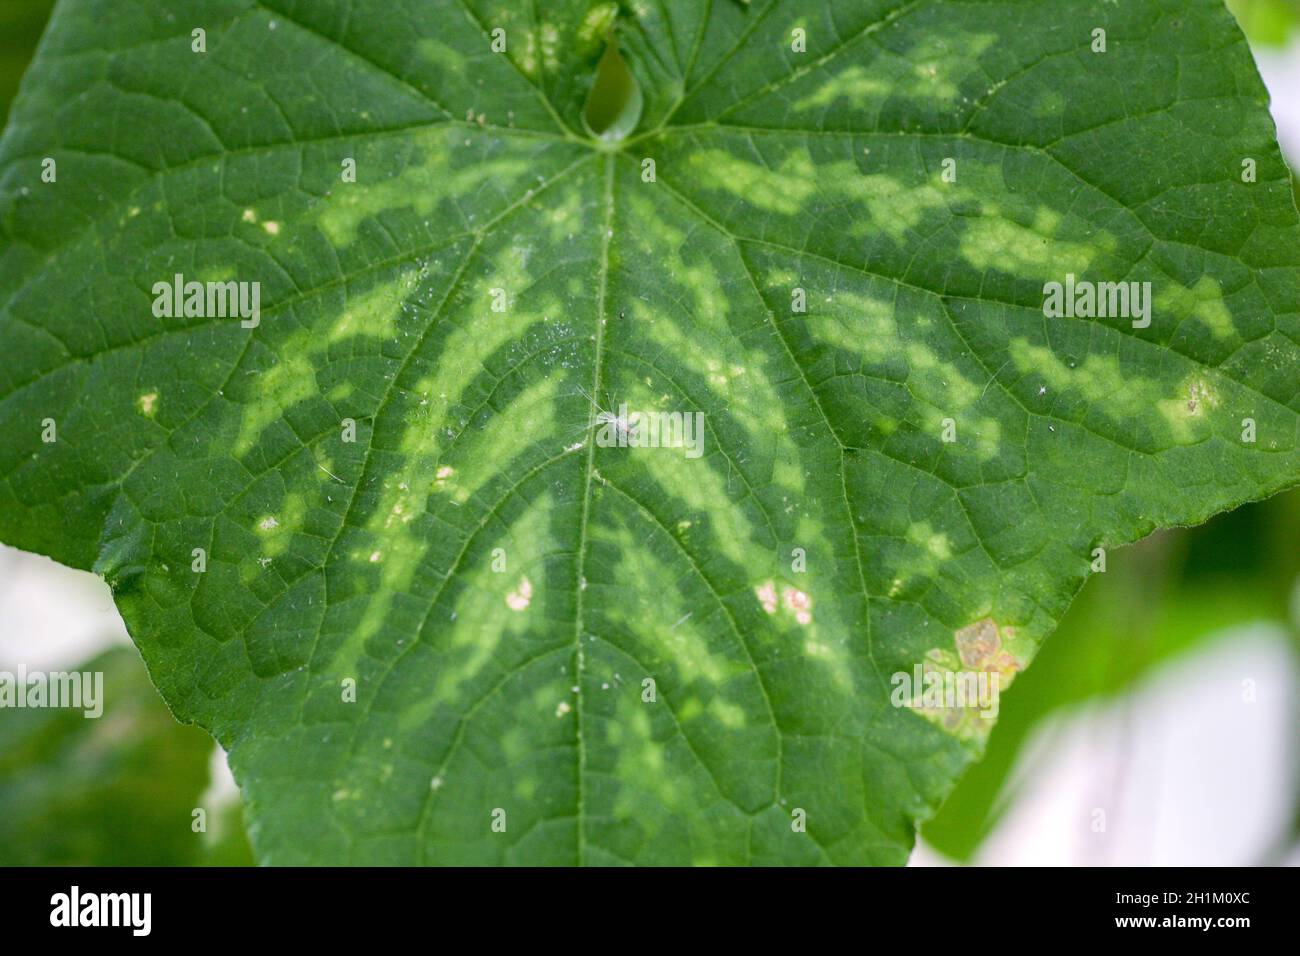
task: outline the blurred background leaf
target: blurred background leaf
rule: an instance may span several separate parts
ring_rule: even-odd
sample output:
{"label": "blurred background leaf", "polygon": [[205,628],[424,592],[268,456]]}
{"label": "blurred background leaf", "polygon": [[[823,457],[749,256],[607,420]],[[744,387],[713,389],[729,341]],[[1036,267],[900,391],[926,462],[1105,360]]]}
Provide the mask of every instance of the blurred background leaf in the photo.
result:
{"label": "blurred background leaf", "polygon": [[5,0],[0,6],[0,127],[7,117],[9,106],[17,92],[21,78],[32,56],[55,0]]}
{"label": "blurred background leaf", "polygon": [[114,647],[71,671],[103,673],[103,715],[87,719],[79,708],[6,709],[0,722],[0,865],[150,865],[245,864],[252,861],[235,806],[208,807],[207,833],[192,831],[192,811],[205,805],[215,744],[206,731],[177,723],[153,687],[135,648]]}
{"label": "blurred background leaf", "polygon": [[1286,44],[1300,19],[1300,0],[1227,0],[1227,5],[1235,16],[1252,45],[1267,46],[1281,46]]}

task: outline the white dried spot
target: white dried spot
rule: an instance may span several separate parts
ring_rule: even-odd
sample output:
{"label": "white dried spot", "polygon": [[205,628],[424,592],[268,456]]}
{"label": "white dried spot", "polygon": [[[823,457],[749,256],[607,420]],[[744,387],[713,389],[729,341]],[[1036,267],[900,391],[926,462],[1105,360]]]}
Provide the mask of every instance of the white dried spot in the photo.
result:
{"label": "white dried spot", "polygon": [[391,528],[395,523],[399,522],[403,524],[409,523],[416,516],[412,513],[408,513],[403,503],[400,501],[393,505],[389,515],[385,518],[385,528]]}
{"label": "white dried spot", "polygon": [[506,596],[506,603],[509,608],[517,612],[521,612],[529,606],[533,592],[532,584],[527,577],[523,577],[516,589]]}
{"label": "white dried spot", "polygon": [[242,214],[242,221],[248,223],[255,223],[257,219],[255,212],[251,209],[245,209]]}
{"label": "white dried spot", "polygon": [[773,582],[769,581],[758,587],[755,590],[756,595],[764,611],[769,614],[773,614],[777,611],[778,601],[777,594],[775,586]]}
{"label": "white dried spot", "polygon": [[805,592],[788,586],[782,593],[783,603],[786,609],[793,612],[798,623],[807,626],[811,621],[811,599]]}
{"label": "white dried spot", "polygon": [[1207,409],[1212,409],[1218,406],[1219,402],[1218,394],[1204,380],[1194,380],[1188,387],[1188,396],[1186,406],[1187,414],[1194,417],[1202,414]]}
{"label": "white dried spot", "polygon": [[382,556],[381,551],[377,550],[372,552],[369,556],[369,561],[372,563],[377,563],[381,560]]}
{"label": "white dried spot", "polygon": [[259,528],[264,531],[271,531],[280,525],[278,521],[274,516],[266,516],[259,524]]}
{"label": "white dried spot", "polygon": [[274,236],[279,234],[280,230],[280,223],[273,221],[267,221],[262,224],[263,229],[270,235]]}
{"label": "white dried spot", "polygon": [[555,713],[557,718],[561,718],[571,712],[572,708],[570,704],[566,701],[562,701],[557,705]]}
{"label": "white dried spot", "polygon": [[156,391],[139,396],[138,403],[141,411],[145,416],[152,417],[156,409],[158,397]]}
{"label": "white dried spot", "polygon": [[450,466],[441,466],[436,473],[436,479],[440,481],[444,481],[454,475],[454,469]]}
{"label": "white dried spot", "polygon": [[430,784],[430,791],[438,791],[442,786],[444,781],[441,775],[432,778]]}

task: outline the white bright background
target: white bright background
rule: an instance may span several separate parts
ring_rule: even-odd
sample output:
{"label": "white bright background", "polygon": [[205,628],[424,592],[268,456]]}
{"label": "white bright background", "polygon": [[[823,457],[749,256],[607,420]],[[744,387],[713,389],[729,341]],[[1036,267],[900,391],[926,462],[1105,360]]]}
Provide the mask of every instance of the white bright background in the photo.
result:
{"label": "white bright background", "polygon": [[[1030,741],[1016,769],[1003,820],[978,851],[978,865],[1250,865],[1266,860],[1300,865],[1300,847],[1277,846],[1278,835],[1290,832],[1289,792],[1275,783],[1298,766],[1295,701],[1300,698],[1300,679],[1285,634],[1274,625],[1262,624],[1228,631],[1150,675],[1132,694],[1113,704],[1084,706],[1051,721]],[[0,666],[48,670],[74,667],[110,643],[131,643],[105,584],[93,575],[65,568],[47,559],[0,546]],[[1294,164],[1300,156],[1300,45],[1256,53],[1260,71],[1270,91],[1281,145]],[[220,750],[214,752],[214,798],[230,798],[235,788]],[[913,855],[912,865],[945,865],[948,861],[921,842]],[[1247,676],[1256,681],[1256,703],[1243,705],[1239,684]],[[1107,808],[1106,833],[1092,832],[1092,809]],[[1300,585],[1298,581],[1293,624],[1300,628]]]}

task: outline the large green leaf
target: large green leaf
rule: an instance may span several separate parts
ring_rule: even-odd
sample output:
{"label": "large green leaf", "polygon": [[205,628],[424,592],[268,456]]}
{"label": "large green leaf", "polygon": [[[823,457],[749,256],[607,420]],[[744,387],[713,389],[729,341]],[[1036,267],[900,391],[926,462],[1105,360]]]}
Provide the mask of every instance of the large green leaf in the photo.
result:
{"label": "large green leaf", "polygon": [[[1258,78],[1241,35],[1218,0],[1108,4],[1076,2],[501,2],[489,0],[198,0],[181,11],[162,0],[62,0],[0,144],[0,337],[0,536],[105,576],[169,706],[212,731],[229,751],[264,862],[836,863],[904,861],[915,830],[979,752],[991,721],[962,710],[930,716],[890,705],[891,674],[916,667],[1015,670],[1027,663],[1089,571],[1093,552],[1260,497],[1300,480],[1300,227]],[[1067,277],[1153,283],[1152,320],[1044,318],[1044,284]],[[261,282],[261,320],[154,317],[152,288],[174,276]],[[606,408],[704,413],[704,450],[601,447],[591,395]],[[585,110],[610,26],[639,86],[639,125],[624,139],[588,135]],[[622,128],[599,90],[591,114]],[[45,156],[57,159],[57,183],[40,181]]]}

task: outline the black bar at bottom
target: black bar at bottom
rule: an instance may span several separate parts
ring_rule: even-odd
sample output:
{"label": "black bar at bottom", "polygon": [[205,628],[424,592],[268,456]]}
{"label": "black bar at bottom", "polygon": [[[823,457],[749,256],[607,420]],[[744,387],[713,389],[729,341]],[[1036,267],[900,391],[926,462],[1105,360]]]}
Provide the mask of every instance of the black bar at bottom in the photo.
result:
{"label": "black bar at bottom", "polygon": [[1185,943],[1196,938],[1231,947],[1262,928],[1277,938],[1293,926],[1295,870],[1276,869],[923,869],[830,871],[744,870],[572,870],[190,869],[0,869],[0,923],[7,943],[77,934],[81,943],[97,938],[127,943],[150,939],[176,943],[249,941],[372,945],[394,933],[413,933],[433,948],[499,941],[504,933],[522,933],[541,946],[652,948],[717,938],[733,948],[738,938],[783,929],[823,939],[811,948],[831,948],[830,932],[873,948],[881,944],[907,946],[1007,943],[1019,934],[1047,931],[1056,942],[1104,938]]}

